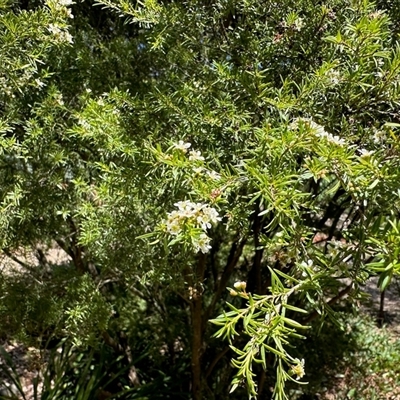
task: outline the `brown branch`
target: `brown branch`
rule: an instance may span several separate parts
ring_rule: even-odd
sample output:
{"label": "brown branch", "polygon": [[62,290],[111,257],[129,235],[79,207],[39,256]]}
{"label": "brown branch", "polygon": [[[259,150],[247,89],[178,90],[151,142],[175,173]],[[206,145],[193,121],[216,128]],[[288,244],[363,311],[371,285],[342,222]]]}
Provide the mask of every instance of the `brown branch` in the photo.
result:
{"label": "brown branch", "polygon": [[87,271],[87,267],[83,257],[83,247],[79,245],[77,239],[77,235],[79,231],[79,229],[75,224],[75,223],[71,217],[67,217],[69,218],[67,220],[70,226],[71,232],[71,249],[72,253],[71,256],[73,260],[73,262],[77,269],[79,273],[83,274]]}
{"label": "brown branch", "polygon": [[42,267],[44,267],[48,266],[48,261],[42,249],[41,248],[37,248],[36,250],[37,254],[37,258],[39,263]]}
{"label": "brown branch", "polygon": [[384,305],[385,299],[385,291],[384,289],[381,293],[380,298],[380,305],[378,315],[378,321],[377,319],[378,325],[381,329],[382,328],[384,323],[385,317]]}
{"label": "brown branch", "polygon": [[193,400],[202,400],[202,387],[201,383],[202,379],[202,367],[201,362],[203,350],[203,328],[202,330],[203,320],[202,316],[203,298],[202,291],[198,289],[199,284],[203,283],[206,266],[206,255],[201,253],[198,262],[194,278],[194,284],[192,288],[191,316],[192,330],[192,352],[191,356],[192,374],[192,392]]}
{"label": "brown branch", "polygon": [[207,379],[211,374],[213,370],[216,365],[229,350],[230,348],[231,347],[227,346],[219,353],[216,356],[212,361],[207,369],[206,373],[205,374],[205,379]]}
{"label": "brown branch", "polygon": [[174,290],[174,293],[178,295],[185,303],[190,305],[190,303],[189,299],[179,292],[180,291]]}
{"label": "brown branch", "polygon": [[21,266],[27,270],[31,272],[34,270],[34,267],[22,261],[11,253],[10,251],[6,249],[2,249],[3,253],[8,257]]}
{"label": "brown branch", "polygon": [[210,253],[210,257],[211,271],[214,283],[214,287],[216,288],[218,279],[218,269],[216,263],[216,255],[219,250],[219,246],[213,246]]}
{"label": "brown branch", "polygon": [[[82,255],[82,251],[81,246],[77,245],[76,240],[74,240],[71,236],[71,245],[67,245],[65,242],[60,239],[55,239],[56,243],[71,257],[72,261],[79,273],[83,274],[83,273],[87,271],[87,269],[83,260]],[[93,276],[93,268],[91,272]]]}
{"label": "brown branch", "polygon": [[103,331],[102,334],[102,336],[104,340],[107,345],[114,349],[115,352],[119,354],[123,354],[124,352],[122,347],[116,340],[111,337],[107,331]]}
{"label": "brown branch", "polygon": [[204,315],[203,330],[205,330],[206,325],[210,317],[214,310],[217,303],[221,297],[223,291],[224,291],[229,279],[233,272],[239,260],[242,253],[244,247],[247,241],[247,237],[246,235],[239,243],[236,241],[232,244],[228,258],[227,263],[222,274],[220,278],[216,283],[214,291],[214,295],[212,300],[210,304],[207,308]]}
{"label": "brown branch", "polygon": [[140,386],[140,382],[138,376],[137,371],[135,367],[132,363],[133,359],[131,349],[128,344],[126,348],[110,336],[110,335],[107,331],[103,331],[102,336],[106,344],[112,348],[113,348],[116,353],[124,356],[129,364],[129,369],[128,378],[134,387]]}
{"label": "brown branch", "polygon": [[73,252],[71,248],[72,247],[67,246],[65,242],[63,240],[59,239],[55,239],[56,242],[60,247],[67,255],[71,257],[72,260],[73,256]]}

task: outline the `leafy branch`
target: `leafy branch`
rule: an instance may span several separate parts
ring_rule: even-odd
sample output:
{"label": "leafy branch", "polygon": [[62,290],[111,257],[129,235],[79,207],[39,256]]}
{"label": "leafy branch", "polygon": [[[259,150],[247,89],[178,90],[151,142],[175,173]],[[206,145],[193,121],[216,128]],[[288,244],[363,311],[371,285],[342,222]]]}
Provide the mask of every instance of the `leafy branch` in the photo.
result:
{"label": "leafy branch", "polygon": [[[257,388],[254,380],[253,363],[261,364],[264,370],[267,370],[266,353],[272,353],[277,360],[277,379],[274,391],[274,398],[278,400],[286,399],[285,388],[285,381],[290,380],[296,382],[304,376],[304,361],[292,357],[285,348],[290,342],[290,338],[305,338],[296,330],[308,328],[286,315],[287,311],[302,313],[307,313],[306,310],[296,307],[288,303],[289,298],[310,284],[307,280],[300,282],[296,279],[287,275],[280,271],[270,269],[272,277],[271,294],[265,295],[259,295],[246,292],[246,282],[236,282],[233,288],[228,289],[231,295],[246,300],[246,307],[241,309],[236,308],[232,303],[226,303],[230,310],[224,313],[209,322],[222,327],[213,335],[218,338],[227,338],[231,344],[230,348],[238,355],[232,362],[233,366],[238,370],[232,382],[231,393],[242,383],[246,384],[250,398],[257,396]],[[239,335],[237,325],[242,321],[242,332],[251,338],[244,347],[240,349],[232,345],[233,338]],[[285,288],[278,275],[295,285],[290,288]]]}

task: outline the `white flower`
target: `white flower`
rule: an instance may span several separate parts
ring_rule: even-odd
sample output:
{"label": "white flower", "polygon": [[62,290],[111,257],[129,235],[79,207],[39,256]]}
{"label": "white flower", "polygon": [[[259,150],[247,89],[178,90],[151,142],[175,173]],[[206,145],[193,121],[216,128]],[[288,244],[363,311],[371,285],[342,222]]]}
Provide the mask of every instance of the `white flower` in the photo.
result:
{"label": "white flower", "polygon": [[41,87],[45,86],[45,83],[38,78],[36,78],[35,81],[36,84],[39,88],[43,88]]}
{"label": "white flower", "polygon": [[364,149],[366,148],[363,148],[359,149],[361,159],[362,158],[366,158],[371,156],[374,152],[375,151]]}
{"label": "white flower", "polygon": [[188,206],[190,202],[188,201],[182,201],[178,202],[174,204],[179,210],[183,210]]}
{"label": "white flower", "polygon": [[179,210],[179,212],[174,211],[176,212],[174,213],[179,213],[179,215],[183,218],[190,218],[194,216],[195,212],[195,203],[189,202],[191,201],[185,200],[187,201],[182,201],[174,204]]}
{"label": "white flower", "polygon": [[60,27],[56,25],[52,24],[49,24],[48,29],[51,33],[55,35],[59,35],[62,31]]}
{"label": "white flower", "polygon": [[191,218],[195,216],[195,212],[193,208],[189,206],[179,212],[180,213],[182,218],[186,218],[187,219]]}
{"label": "white flower", "polygon": [[175,210],[173,211],[172,212],[168,214],[168,221],[172,222],[173,221],[181,219],[181,213],[178,211]]}
{"label": "white flower", "polygon": [[49,24],[48,29],[56,38],[63,42],[67,42],[71,44],[73,43],[73,38],[71,34],[67,31],[65,31],[58,26],[53,24]]}
{"label": "white flower", "polygon": [[298,380],[302,378],[305,374],[304,365],[305,364],[304,359],[300,360],[296,359],[293,361],[298,362],[294,365],[292,365],[291,370],[292,374],[295,375],[296,375],[296,380]]}
{"label": "white flower", "polygon": [[327,135],[327,134],[324,128],[320,125],[316,123],[312,120],[308,118],[295,118],[289,126],[290,129],[294,130],[298,130],[300,125],[301,124],[302,124],[310,129],[317,136],[323,136]]}
{"label": "white flower", "polygon": [[309,268],[313,266],[313,262],[310,258],[306,263],[306,261],[302,261],[302,263],[300,265],[305,268]]}
{"label": "white flower", "polygon": [[295,20],[293,25],[295,30],[300,31],[304,25],[304,21],[303,18],[299,18],[301,17],[297,18],[295,19],[297,20]]}
{"label": "white flower", "polygon": [[332,69],[328,71],[327,76],[331,83],[334,85],[338,84],[340,81],[340,72],[334,69]]}
{"label": "white flower", "polygon": [[384,13],[384,11],[382,10],[378,10],[376,11],[375,11],[369,14],[369,17],[372,19],[376,19],[382,17],[382,16]]}
{"label": "white flower", "polygon": [[85,129],[90,129],[91,127],[89,123],[84,119],[80,118],[78,121],[78,124],[82,126]]}
{"label": "white flower", "polygon": [[310,120],[308,124],[310,128],[314,133],[316,136],[320,137],[324,137],[328,136],[328,134],[325,130],[324,127],[318,124],[311,120]]}
{"label": "white flower", "polygon": [[46,3],[50,6],[54,6],[58,8],[64,8],[69,6],[73,4],[74,4],[72,0],[47,0]]}
{"label": "white flower", "polygon": [[166,225],[167,232],[173,235],[178,235],[181,231],[182,230],[181,217],[180,213],[178,211],[174,211],[170,213],[169,213],[167,218]]}
{"label": "white flower", "polygon": [[71,18],[72,20],[74,17],[71,10],[72,9],[66,9],[66,13],[67,17]]}
{"label": "white flower", "polygon": [[327,140],[332,143],[337,145],[342,146],[346,144],[345,140],[340,138],[339,136],[335,136],[331,134],[328,133],[326,137]]}
{"label": "white flower", "polygon": [[201,251],[203,254],[208,253],[211,248],[211,245],[209,244],[211,240],[205,233],[202,233],[199,238],[193,240],[193,244],[195,248],[196,252]]}
{"label": "white flower", "polygon": [[204,168],[202,167],[197,167],[192,170],[197,174],[201,174],[203,172]]}
{"label": "white flower", "polygon": [[197,216],[196,221],[200,226],[203,230],[207,230],[207,229],[211,228],[211,224],[208,219],[204,214]]}
{"label": "white flower", "polygon": [[177,217],[182,218],[191,219],[204,230],[205,230],[211,227],[211,223],[215,223],[221,220],[217,211],[217,210],[204,204],[200,203],[195,203],[185,200],[186,201],[181,201],[174,204],[178,209],[180,211],[174,211],[168,215],[173,218]]}
{"label": "white flower", "polygon": [[216,209],[211,207],[208,207],[204,209],[203,212],[209,219],[212,223],[216,223],[219,221],[221,221],[221,217],[219,217],[219,215]]}
{"label": "white flower", "polygon": [[374,143],[379,143],[383,142],[386,138],[386,134],[385,132],[374,129],[374,136],[373,134]]}
{"label": "white flower", "polygon": [[201,152],[199,151],[191,150],[190,153],[189,160],[192,161],[204,161],[205,159],[201,154]]}
{"label": "white flower", "polygon": [[346,144],[345,140],[340,138],[339,136],[335,136],[325,131],[324,127],[318,124],[311,119],[305,118],[296,118],[289,126],[290,129],[295,130],[299,129],[299,124],[302,123],[306,125],[313,132],[316,137],[324,138],[330,142],[337,145],[342,145]]}
{"label": "white flower", "polygon": [[193,213],[196,215],[201,212],[208,206],[202,203],[191,203],[191,206],[193,210]]}
{"label": "white flower", "polygon": [[178,220],[168,220],[167,223],[167,232],[173,235],[178,235],[181,231],[181,227]]}
{"label": "white flower", "polygon": [[343,146],[346,142],[338,136],[335,136],[325,131],[325,128],[311,120],[309,124],[310,128],[314,131],[315,136],[322,138],[324,138],[330,142],[334,144],[338,145]]}
{"label": "white flower", "polygon": [[188,149],[191,147],[191,143],[187,142],[185,143],[184,141],[180,140],[179,142],[174,144],[174,148],[183,152],[183,153],[187,153]]}
{"label": "white flower", "polygon": [[60,35],[60,39],[65,42],[67,42],[71,44],[73,43],[73,36],[67,31],[63,31]]}
{"label": "white flower", "polygon": [[73,1],[71,0],[58,0],[58,3],[63,6],[67,6],[65,7],[72,5],[73,3]]}
{"label": "white flower", "polygon": [[55,101],[56,101],[58,105],[63,106],[64,104],[64,102],[62,94],[60,94],[60,93],[55,96]]}
{"label": "white flower", "polygon": [[208,171],[207,173],[209,177],[213,180],[216,180],[217,181],[221,179],[221,175],[214,171]]}

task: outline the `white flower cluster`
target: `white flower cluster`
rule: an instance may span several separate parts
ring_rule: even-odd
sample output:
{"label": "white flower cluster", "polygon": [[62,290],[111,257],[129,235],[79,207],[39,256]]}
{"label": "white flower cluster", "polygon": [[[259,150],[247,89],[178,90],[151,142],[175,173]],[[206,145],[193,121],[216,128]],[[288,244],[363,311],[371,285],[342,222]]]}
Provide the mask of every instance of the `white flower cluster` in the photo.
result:
{"label": "white flower cluster", "polygon": [[329,133],[324,130],[322,133],[316,133],[316,135],[317,137],[326,138],[326,140],[334,144],[341,146],[345,145],[345,140],[340,138],[339,136],[333,135]]}
{"label": "white flower cluster", "polygon": [[83,118],[79,118],[78,123],[81,126],[85,129],[88,130],[90,130],[91,126],[89,122],[88,122],[84,119]]}
{"label": "white flower cluster", "polygon": [[387,139],[387,136],[385,132],[374,128],[373,133],[374,131],[373,139],[374,143],[379,144],[380,144],[383,142]]}
{"label": "white flower cluster", "polygon": [[65,104],[63,98],[63,97],[61,93],[57,93],[56,95],[55,93],[54,99],[57,104],[57,105],[62,106]]}
{"label": "white flower cluster", "polygon": [[[309,275],[307,274],[314,274],[312,273],[316,272],[316,267],[313,262],[313,261],[309,259],[310,260],[304,261],[302,261],[299,265],[299,266],[302,271],[301,277],[305,278]],[[308,273],[306,272],[307,270],[308,272]]]}
{"label": "white flower cluster", "polygon": [[304,24],[304,19],[299,17],[294,21],[293,26],[294,30],[299,31],[304,27],[305,23]]}
{"label": "white flower cluster", "polygon": [[56,38],[58,40],[61,42],[66,42],[72,44],[73,42],[73,38],[71,34],[68,31],[61,28],[57,25],[51,24],[48,27],[49,32],[51,32]]}
{"label": "white flower cluster", "polygon": [[282,28],[288,29],[289,28],[295,31],[299,31],[305,26],[304,19],[300,17],[296,17],[295,19],[291,18],[291,16],[288,16],[288,20],[284,21],[283,21],[278,25]]}
{"label": "white flower cluster", "polygon": [[215,171],[213,170],[208,170],[207,168],[201,167],[192,168],[194,169],[192,170],[197,174],[206,174],[210,179],[214,181],[218,181],[221,180],[221,175]]}
{"label": "white flower cluster", "polygon": [[346,144],[345,140],[340,138],[339,136],[336,136],[329,133],[325,131],[324,127],[314,122],[313,120],[304,118],[298,118],[293,121],[290,126],[291,129],[298,129],[299,125],[299,121],[305,124],[309,127],[316,137],[324,138],[328,141],[334,144],[342,146]]}
{"label": "white flower cluster", "polygon": [[[71,0],[48,0],[47,3],[50,9],[55,9],[59,12],[63,13],[67,18],[74,18],[74,17],[70,8],[67,8],[75,3]],[[72,35],[68,32],[67,28],[63,28],[56,24],[50,24],[47,28],[55,37],[59,42],[64,42],[72,44],[73,43],[73,39]]]}
{"label": "white flower cluster", "polygon": [[[189,150],[191,146],[191,143],[180,140],[179,142],[174,144],[173,148],[185,154],[189,151],[189,157],[188,156],[189,161],[197,162],[198,161],[202,162],[206,160],[202,155],[200,151],[193,150]],[[209,170],[206,168],[198,165],[192,169],[197,174],[203,174],[208,176],[212,180],[217,181],[221,179],[221,175],[215,171]],[[165,156],[169,159],[172,156]]]}
{"label": "white flower cluster", "polygon": [[[191,146],[191,143],[180,140],[179,142],[174,144],[174,149],[181,151],[186,154]],[[194,150],[190,150],[189,155],[189,160],[192,161],[204,161],[205,159],[201,154],[201,152],[199,151]]]}
{"label": "white flower cluster", "polygon": [[60,12],[64,14],[67,18],[74,18],[71,9],[67,8],[70,6],[75,3],[71,0],[47,0],[46,2],[50,9],[55,9]]}
{"label": "white flower cluster", "polygon": [[334,69],[330,69],[327,73],[326,75],[328,79],[331,83],[332,85],[336,85],[340,82],[341,78],[340,72],[339,71]]}
{"label": "white flower cluster", "polygon": [[203,253],[207,253],[211,247],[210,244],[211,239],[206,234],[207,229],[211,228],[212,223],[216,223],[221,220],[218,213],[214,208],[202,203],[196,203],[186,200],[174,204],[178,209],[168,214],[166,225],[167,232],[173,235],[179,235],[183,230],[186,224],[190,224],[196,228],[201,228],[204,232],[197,236],[191,239],[196,251],[202,251]]}

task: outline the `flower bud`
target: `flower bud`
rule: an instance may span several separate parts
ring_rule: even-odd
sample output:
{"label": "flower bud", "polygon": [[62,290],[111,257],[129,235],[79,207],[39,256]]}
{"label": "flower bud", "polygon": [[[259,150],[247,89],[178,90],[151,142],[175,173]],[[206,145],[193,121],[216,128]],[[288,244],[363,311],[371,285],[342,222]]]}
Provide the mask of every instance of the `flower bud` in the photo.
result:
{"label": "flower bud", "polygon": [[229,294],[234,297],[238,295],[238,294],[235,290],[231,289]]}
{"label": "flower bud", "polygon": [[238,281],[237,283],[236,281],[234,285],[235,289],[240,290],[245,290],[246,288],[246,284],[247,286],[246,282],[242,281]]}

